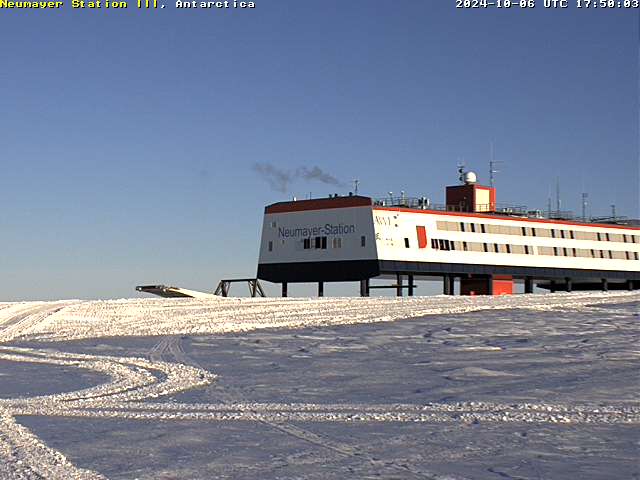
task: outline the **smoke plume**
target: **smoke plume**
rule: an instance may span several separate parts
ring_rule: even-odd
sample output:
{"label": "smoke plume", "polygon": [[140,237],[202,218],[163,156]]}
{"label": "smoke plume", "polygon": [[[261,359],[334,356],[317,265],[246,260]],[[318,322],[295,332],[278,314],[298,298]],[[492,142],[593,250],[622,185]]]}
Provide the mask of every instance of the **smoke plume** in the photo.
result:
{"label": "smoke plume", "polygon": [[340,181],[335,177],[316,166],[310,168],[306,167],[299,167],[293,171],[287,171],[280,169],[269,163],[255,163],[253,169],[275,190],[282,193],[286,193],[289,189],[290,184],[294,181],[298,179],[306,181],[317,181],[324,184],[337,186],[340,187],[345,185]]}
{"label": "smoke plume", "polygon": [[261,177],[266,180],[271,187],[275,190],[282,193],[287,193],[289,184],[292,180],[292,176],[290,172],[283,171],[272,165],[267,163],[256,163],[253,167],[254,171],[260,174]]}

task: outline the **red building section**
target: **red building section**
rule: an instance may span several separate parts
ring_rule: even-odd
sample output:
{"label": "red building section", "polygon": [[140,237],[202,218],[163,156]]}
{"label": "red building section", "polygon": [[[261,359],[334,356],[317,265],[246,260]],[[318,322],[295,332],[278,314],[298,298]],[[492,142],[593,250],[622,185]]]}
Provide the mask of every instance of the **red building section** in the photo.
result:
{"label": "red building section", "polygon": [[496,208],[496,189],[492,187],[486,187],[474,183],[470,184],[451,186],[446,187],[446,201],[447,209],[451,211],[476,213],[487,212],[494,212]]}
{"label": "red building section", "polygon": [[493,276],[492,278],[488,277],[478,277],[460,278],[460,294],[472,296],[479,295],[508,295],[513,294],[513,278],[510,276]]}
{"label": "red building section", "polygon": [[427,241],[426,228],[423,226],[416,226],[417,235],[418,241],[418,246],[421,250],[422,249],[427,247]]}

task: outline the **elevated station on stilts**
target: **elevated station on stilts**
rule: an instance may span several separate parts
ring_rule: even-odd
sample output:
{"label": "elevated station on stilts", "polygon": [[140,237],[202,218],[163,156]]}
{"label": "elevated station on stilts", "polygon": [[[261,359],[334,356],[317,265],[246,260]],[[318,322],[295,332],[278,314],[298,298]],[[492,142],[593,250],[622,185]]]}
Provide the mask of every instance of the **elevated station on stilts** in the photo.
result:
{"label": "elevated station on stilts", "polygon": [[[620,221],[602,222],[572,220],[519,207],[497,205],[495,188],[477,185],[475,173],[467,172],[461,176],[462,184],[447,187],[445,205],[434,205],[426,198],[390,197],[382,199],[354,195],[274,203],[265,208],[257,275],[258,279],[281,284],[283,297],[288,295],[288,284],[317,282],[319,296],[323,296],[325,284],[331,282],[360,282],[360,295],[368,297],[372,288],[393,288],[399,296],[414,295],[416,279],[441,277],[444,293],[454,295],[457,284],[461,295],[501,295],[514,293],[514,282],[524,282],[524,293],[533,293],[534,285],[553,291],[628,289],[640,288],[640,228]],[[387,286],[371,285],[371,279],[390,278],[396,282]]]}

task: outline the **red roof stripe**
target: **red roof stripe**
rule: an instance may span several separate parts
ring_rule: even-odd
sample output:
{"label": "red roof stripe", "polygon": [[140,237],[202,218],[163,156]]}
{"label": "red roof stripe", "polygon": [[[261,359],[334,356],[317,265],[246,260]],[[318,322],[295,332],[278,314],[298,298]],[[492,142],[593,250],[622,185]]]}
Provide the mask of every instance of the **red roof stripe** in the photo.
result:
{"label": "red roof stripe", "polygon": [[320,199],[315,199],[276,203],[265,207],[265,214],[280,213],[296,212],[300,211],[319,210],[354,207],[361,206],[372,206],[372,201],[369,197],[353,196],[339,197]]}

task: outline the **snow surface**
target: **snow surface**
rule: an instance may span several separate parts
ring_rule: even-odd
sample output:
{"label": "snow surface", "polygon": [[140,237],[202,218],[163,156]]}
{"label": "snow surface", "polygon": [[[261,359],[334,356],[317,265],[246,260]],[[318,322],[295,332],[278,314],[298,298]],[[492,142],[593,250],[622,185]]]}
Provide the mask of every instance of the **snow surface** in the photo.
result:
{"label": "snow surface", "polygon": [[[578,471],[580,478],[638,478],[637,451],[640,410],[638,403],[638,293],[621,292],[479,297],[348,298],[320,299],[169,299],[0,303],[0,479],[186,478],[490,478],[575,478]],[[136,440],[154,454],[131,457],[121,442],[135,438],[141,428],[158,441]],[[189,446],[190,461],[180,461],[180,442]],[[176,428],[196,431],[193,436],[175,435]],[[217,451],[218,463],[202,452]],[[521,452],[511,452],[510,444],[518,444]],[[29,381],[15,379],[29,371]],[[415,448],[428,443],[429,452]]]}

